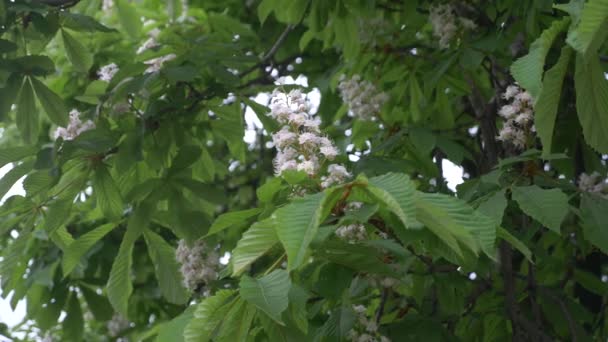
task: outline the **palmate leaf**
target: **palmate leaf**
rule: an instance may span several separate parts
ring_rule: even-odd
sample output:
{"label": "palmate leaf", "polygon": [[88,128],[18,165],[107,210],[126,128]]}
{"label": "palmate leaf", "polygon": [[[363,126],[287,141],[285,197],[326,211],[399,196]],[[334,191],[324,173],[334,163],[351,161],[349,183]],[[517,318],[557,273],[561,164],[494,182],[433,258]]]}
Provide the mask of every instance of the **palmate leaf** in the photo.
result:
{"label": "palmate leaf", "polygon": [[189,294],[182,284],[182,276],[179,270],[179,265],[175,258],[175,250],[159,235],[147,229],[144,233],[144,237],[148,247],[148,251],[153,262],[157,279],[158,279],[162,295],[171,303],[178,304],[185,304],[189,298]]}
{"label": "palmate leaf", "polygon": [[585,54],[589,52],[598,35],[605,35],[605,31],[608,17],[608,0],[590,0],[585,3],[581,13],[580,14],[580,19],[576,28],[570,31],[567,40],[570,45],[579,52]]}
{"label": "palmate leaf", "polygon": [[340,193],[339,188],[330,188],[323,192],[296,199],[291,203],[275,211],[272,216],[278,237],[284,247],[288,257],[288,270],[293,270],[299,267],[304,261],[309,246],[315,236],[322,221],[328,214],[337,200],[336,194]]}
{"label": "palmate leaf", "polygon": [[576,100],[576,107],[579,120],[582,127],[585,140],[592,148],[601,153],[608,153],[608,119],[608,82],[605,77],[597,55],[590,56],[586,59],[583,55],[578,54],[576,60],[575,76]]}
{"label": "palmate leaf", "polygon": [[424,223],[427,228],[458,254],[463,256],[458,243],[462,243],[475,253],[480,249],[493,259],[494,253],[496,234],[496,227],[495,220],[475,210],[462,200],[450,196],[439,194],[429,194],[418,192],[416,196],[417,217],[420,222]]}
{"label": "palmate leaf", "polygon": [[558,189],[551,189],[545,190],[535,185],[522,187],[512,187],[512,198],[516,201],[523,212],[551,230],[559,234],[561,233],[560,228],[562,222],[568,213],[569,208],[567,195]]}
{"label": "palmate leaf", "polygon": [[389,173],[387,174],[369,179],[367,189],[376,200],[385,205],[398,217],[405,227],[415,227],[420,225],[416,220],[416,209],[414,201],[415,193],[415,186],[406,174]]}
{"label": "palmate leaf", "polygon": [[553,138],[553,133],[561,95],[563,82],[565,77],[572,54],[572,49],[566,45],[562,50],[559,60],[554,66],[545,73],[542,90],[534,106],[535,112],[535,116],[534,120],[536,129],[543,146],[543,156],[547,156],[551,153],[551,149]]}
{"label": "palmate leaf", "polygon": [[284,270],[275,270],[269,274],[257,279],[245,275],[241,279],[240,284],[240,291],[241,297],[261,310],[279,324],[283,324],[281,317],[281,313],[287,309],[288,305],[288,296],[291,286],[291,282],[288,273]]}
{"label": "palmate leaf", "polygon": [[120,313],[124,316],[127,316],[128,300],[133,290],[133,286],[131,280],[131,272],[133,247],[135,242],[146,228],[150,218],[148,206],[140,205],[136,210],[130,219],[116,258],[113,263],[107,285],[107,296],[116,312]]}
{"label": "palmate leaf", "polygon": [[93,62],[93,56],[85,47],[80,41],[75,38],[68,32],[62,28],[61,33],[66,53],[68,58],[73,65],[75,69],[82,72],[86,72],[92,66]]}
{"label": "palmate leaf", "polygon": [[186,326],[183,332],[184,337],[186,342],[205,342],[210,340],[214,332],[222,322],[231,305],[229,305],[235,301],[235,290],[219,290],[214,296],[207,298],[202,302],[197,305],[194,313],[194,317]]}
{"label": "palmate leaf", "polygon": [[88,252],[91,247],[116,227],[118,223],[109,223],[100,226],[83,235],[70,244],[65,251],[62,260],[62,266],[64,277],[67,277],[73,270],[75,266],[79,263],[81,258]]}
{"label": "palmate leaf", "polygon": [[233,251],[231,260],[233,268],[233,275],[237,275],[241,273],[251,264],[260,257],[266,253],[279,242],[274,225],[274,220],[268,219],[253,224],[247,231],[245,231],[242,237],[238,242],[236,247]]}
{"label": "palmate leaf", "polygon": [[553,42],[559,33],[566,30],[570,18],[566,17],[558,21],[554,21],[550,27],[544,31],[538,39],[533,42],[527,55],[520,58],[511,65],[511,73],[520,86],[525,89],[536,99],[540,94],[542,87],[542,78],[546,56]]}

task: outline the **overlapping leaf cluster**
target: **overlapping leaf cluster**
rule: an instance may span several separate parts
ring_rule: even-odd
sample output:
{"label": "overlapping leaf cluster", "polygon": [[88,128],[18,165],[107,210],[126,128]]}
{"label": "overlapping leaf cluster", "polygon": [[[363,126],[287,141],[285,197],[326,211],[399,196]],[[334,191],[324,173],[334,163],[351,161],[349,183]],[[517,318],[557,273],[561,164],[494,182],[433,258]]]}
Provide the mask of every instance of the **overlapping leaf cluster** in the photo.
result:
{"label": "overlapping leaf cluster", "polygon": [[[0,281],[2,296],[27,307],[24,323],[0,331],[14,340],[256,341],[601,340],[608,336],[608,199],[603,186],[581,187],[578,180],[605,180],[608,148],[608,82],[606,78],[608,7],[607,0],[537,1],[385,1],[265,0],[257,1],[61,0],[0,1],[0,167],[7,171],[0,179]],[[320,177],[295,170],[274,176],[272,134],[280,130],[264,101],[277,86],[283,91],[298,87],[310,100],[321,97],[312,114],[322,122],[319,134],[335,142],[342,154],[335,158],[355,175],[349,182],[323,189]],[[523,152],[498,142],[499,109],[510,101],[501,95],[514,83],[533,97],[534,126]],[[223,256],[218,278],[193,291],[185,289],[175,249],[181,239],[185,245],[198,241]],[[372,107],[374,112],[354,115],[340,93],[339,81],[354,78],[383,96]],[[72,108],[93,123],[69,140],[53,132],[70,124]],[[454,190],[445,179],[451,162],[463,168],[465,181]],[[344,240],[335,231],[350,224],[365,229],[364,239]],[[442,17],[467,24],[467,30],[445,26],[428,16],[440,7]],[[100,78],[98,70],[114,62],[118,72]],[[15,195],[10,188],[21,180],[24,193]]]}

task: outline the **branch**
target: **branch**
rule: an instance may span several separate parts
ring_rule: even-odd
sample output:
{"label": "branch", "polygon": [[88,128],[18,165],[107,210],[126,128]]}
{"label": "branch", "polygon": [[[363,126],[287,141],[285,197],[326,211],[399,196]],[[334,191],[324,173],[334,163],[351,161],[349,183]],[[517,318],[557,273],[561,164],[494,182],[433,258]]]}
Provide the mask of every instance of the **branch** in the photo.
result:
{"label": "branch", "polygon": [[263,65],[274,56],[274,55],[283,43],[287,37],[290,31],[292,31],[295,26],[293,25],[288,25],[278,38],[276,42],[273,45],[257,64],[254,65],[250,68],[246,70],[238,76],[243,76],[248,74],[252,72]]}

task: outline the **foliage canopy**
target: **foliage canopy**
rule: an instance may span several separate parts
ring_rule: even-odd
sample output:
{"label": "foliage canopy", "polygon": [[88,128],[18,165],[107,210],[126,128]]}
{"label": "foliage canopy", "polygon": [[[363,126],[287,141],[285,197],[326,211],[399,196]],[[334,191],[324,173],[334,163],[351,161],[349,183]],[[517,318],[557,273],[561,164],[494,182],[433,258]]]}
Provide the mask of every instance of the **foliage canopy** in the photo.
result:
{"label": "foliage canopy", "polygon": [[[608,97],[607,64],[608,0],[530,1],[325,0],[132,0],[0,0],[0,166],[12,165],[0,181],[0,198],[21,178],[25,194],[7,197],[0,207],[1,296],[28,302],[24,323],[0,331],[15,340],[108,341],[252,341],[603,340],[608,336],[608,187],[605,182],[608,147]],[[466,180],[452,191],[443,176],[444,159],[463,167]]]}

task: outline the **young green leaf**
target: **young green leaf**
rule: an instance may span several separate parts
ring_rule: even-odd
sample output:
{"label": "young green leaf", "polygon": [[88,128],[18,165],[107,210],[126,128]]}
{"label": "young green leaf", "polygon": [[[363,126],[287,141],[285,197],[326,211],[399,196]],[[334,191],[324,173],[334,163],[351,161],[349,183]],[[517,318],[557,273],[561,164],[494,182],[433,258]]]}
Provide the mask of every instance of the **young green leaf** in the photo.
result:
{"label": "young green leaf", "polygon": [[414,203],[415,191],[415,186],[406,174],[389,173],[388,174],[371,178],[369,180],[367,189],[377,201],[384,204],[394,213],[407,228],[420,226],[416,219],[416,208]]}
{"label": "young green leaf", "polygon": [[68,301],[66,309],[66,316],[62,323],[63,329],[63,338],[67,341],[81,341],[83,337],[84,331],[84,320],[80,303],[76,292],[72,292]]}
{"label": "young green leaf", "polygon": [[603,36],[605,39],[605,33],[608,16],[608,1],[602,0],[589,0],[584,4],[577,27],[569,32],[567,39],[568,44],[569,44],[580,53],[586,54],[589,52],[594,52],[589,48],[602,42],[597,42],[596,38]]}
{"label": "young green leaf", "polygon": [[62,266],[64,277],[67,277],[85,254],[100,240],[118,225],[115,223],[109,223],[100,226],[83,235],[70,244],[64,252],[62,260]]}
{"label": "young green leaf", "polygon": [[115,6],[118,16],[119,21],[121,25],[128,35],[133,39],[138,39],[141,33],[142,28],[142,24],[138,13],[136,7],[126,0],[115,0]]}

